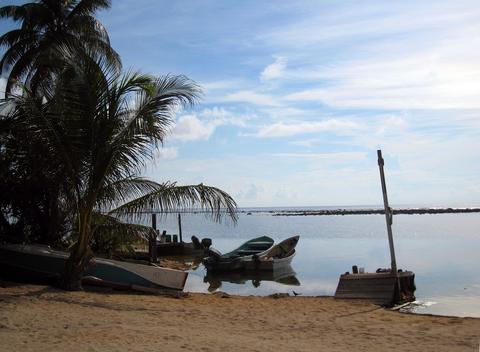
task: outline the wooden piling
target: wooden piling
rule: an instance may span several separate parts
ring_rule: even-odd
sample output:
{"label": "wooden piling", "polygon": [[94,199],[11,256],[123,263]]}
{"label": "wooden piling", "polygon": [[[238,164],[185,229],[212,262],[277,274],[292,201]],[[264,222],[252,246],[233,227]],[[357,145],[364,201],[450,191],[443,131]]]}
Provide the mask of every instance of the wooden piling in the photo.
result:
{"label": "wooden piling", "polygon": [[178,219],[179,235],[179,239],[180,243],[183,243],[182,232],[181,219],[181,215],[182,214],[178,213]]}
{"label": "wooden piling", "polygon": [[152,212],[152,224],[153,232],[151,236],[149,238],[149,254],[150,262],[154,263],[158,263],[157,248],[157,238],[156,240],[157,232],[157,221],[156,214]]}
{"label": "wooden piling", "polygon": [[381,182],[383,197],[384,205],[388,236],[390,253],[391,259],[391,266],[392,272],[396,273],[397,269],[395,253],[394,247],[392,227],[392,212],[389,206],[385,178],[383,166],[384,166],[384,162],[381,150],[377,150],[378,160]]}

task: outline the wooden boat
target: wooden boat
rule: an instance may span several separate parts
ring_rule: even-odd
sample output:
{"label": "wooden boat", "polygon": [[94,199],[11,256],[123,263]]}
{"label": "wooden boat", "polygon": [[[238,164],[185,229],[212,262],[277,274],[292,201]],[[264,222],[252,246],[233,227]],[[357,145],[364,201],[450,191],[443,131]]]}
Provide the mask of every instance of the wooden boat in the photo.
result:
{"label": "wooden boat", "polygon": [[299,236],[294,236],[283,241],[276,245],[272,245],[262,251],[261,246],[266,247],[269,243],[273,244],[273,240],[269,237],[264,236],[248,241],[235,250],[224,255],[211,255],[204,263],[208,270],[217,271],[270,271],[289,266],[295,254],[295,248],[299,240]]}
{"label": "wooden boat", "polygon": [[223,271],[227,271],[244,270],[244,265],[243,260],[248,257],[264,252],[272,247],[274,243],[273,239],[267,236],[262,236],[250,240],[244,243],[239,247],[232,251],[222,255],[221,253],[211,248],[208,253],[210,255],[202,261],[208,270]]}
{"label": "wooden boat", "polygon": [[381,150],[377,150],[378,163],[383,196],[384,208],[390,252],[391,265],[391,269],[379,269],[374,273],[365,273],[362,267],[359,271],[356,265],[352,266],[352,274],[346,273],[341,275],[339,281],[335,294],[335,298],[344,299],[361,299],[368,300],[376,304],[387,306],[391,306],[397,304],[415,300],[414,292],[416,288],[414,281],[415,276],[413,272],[398,270],[396,261],[393,238],[392,223],[392,210],[389,206],[384,172],[384,161]]}
{"label": "wooden boat", "polygon": [[[47,246],[35,245],[0,244],[0,269],[4,275],[17,280],[28,280],[53,282],[64,274],[66,261],[70,254],[66,252],[53,250]],[[145,265],[100,258],[93,258],[84,272],[85,277],[98,279],[108,283],[122,285],[183,290],[188,274],[187,272],[154,266]]]}
{"label": "wooden boat", "polygon": [[370,301],[375,304],[386,306],[391,306],[397,304],[415,300],[414,292],[415,290],[414,273],[410,271],[401,271],[396,274],[388,270],[380,271],[380,269],[375,273],[346,273],[340,276],[339,283],[335,293],[335,298],[340,299],[361,299]]}
{"label": "wooden boat", "polygon": [[265,251],[256,255],[249,256],[243,260],[245,270],[255,270],[266,271],[277,270],[283,267],[290,266],[292,260],[296,253],[295,248],[299,240],[299,236],[294,236],[285,240]]}

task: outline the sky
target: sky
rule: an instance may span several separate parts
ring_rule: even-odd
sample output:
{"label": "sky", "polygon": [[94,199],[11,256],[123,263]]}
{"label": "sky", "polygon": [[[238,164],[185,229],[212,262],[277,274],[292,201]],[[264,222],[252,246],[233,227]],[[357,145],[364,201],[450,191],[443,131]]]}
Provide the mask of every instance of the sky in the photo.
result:
{"label": "sky", "polygon": [[480,206],[480,8],[477,1],[339,1],[185,0],[114,0],[110,10],[97,14],[109,33],[112,45],[121,55],[124,68],[157,75],[182,74],[202,85],[203,97],[195,107],[178,112],[175,125],[155,161],[146,172],[147,176],[158,181],[176,181],[180,184],[202,183],[218,187],[230,193],[240,206],[318,206],[375,205],[383,203],[375,150],[383,149],[389,198],[392,205]]}

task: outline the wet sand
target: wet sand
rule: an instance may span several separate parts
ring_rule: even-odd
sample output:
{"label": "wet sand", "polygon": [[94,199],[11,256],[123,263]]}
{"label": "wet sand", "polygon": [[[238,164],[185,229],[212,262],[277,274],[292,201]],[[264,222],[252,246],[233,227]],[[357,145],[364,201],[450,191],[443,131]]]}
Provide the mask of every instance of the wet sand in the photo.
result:
{"label": "wet sand", "polygon": [[44,286],[28,285],[17,285],[9,283],[0,289],[0,351],[229,351],[391,351],[479,351],[480,333],[480,319],[414,315],[386,310],[365,302],[340,301],[329,297],[288,297],[284,298],[231,296],[219,294],[191,294],[187,297],[178,299],[151,295],[101,291],[67,292]]}

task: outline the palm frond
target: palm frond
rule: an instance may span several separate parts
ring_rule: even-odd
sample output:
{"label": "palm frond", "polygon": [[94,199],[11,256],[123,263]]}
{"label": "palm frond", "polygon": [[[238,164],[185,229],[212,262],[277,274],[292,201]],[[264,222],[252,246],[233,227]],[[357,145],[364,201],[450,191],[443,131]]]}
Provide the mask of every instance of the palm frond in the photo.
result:
{"label": "palm frond", "polygon": [[133,252],[132,244],[148,242],[149,238],[155,235],[155,231],[151,227],[143,225],[128,223],[123,222],[116,218],[105,214],[94,213],[92,219],[92,240],[91,247],[95,252],[104,254],[111,256],[116,252]]}
{"label": "palm frond", "polygon": [[68,18],[72,18],[77,16],[89,14],[96,12],[97,10],[106,9],[110,8],[111,4],[111,0],[80,0],[73,9],[68,16]]}
{"label": "palm frond", "polygon": [[237,205],[233,198],[225,192],[215,187],[207,186],[202,184],[194,185],[177,186],[175,182],[168,182],[159,185],[158,189],[118,207],[109,213],[112,214],[134,218],[142,218],[145,211],[157,211],[162,213],[185,210],[198,209],[204,211],[216,222],[220,222],[224,216],[227,216],[235,222],[237,221]]}
{"label": "palm frond", "polygon": [[101,190],[98,196],[97,206],[104,209],[109,208],[111,209],[112,205],[123,204],[134,199],[139,198],[158,189],[161,185],[156,182],[139,177],[131,177],[109,183],[107,183]]}

